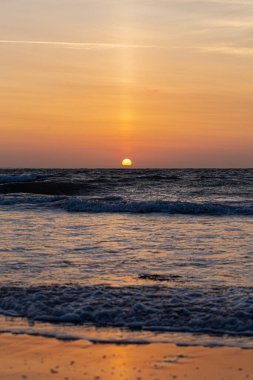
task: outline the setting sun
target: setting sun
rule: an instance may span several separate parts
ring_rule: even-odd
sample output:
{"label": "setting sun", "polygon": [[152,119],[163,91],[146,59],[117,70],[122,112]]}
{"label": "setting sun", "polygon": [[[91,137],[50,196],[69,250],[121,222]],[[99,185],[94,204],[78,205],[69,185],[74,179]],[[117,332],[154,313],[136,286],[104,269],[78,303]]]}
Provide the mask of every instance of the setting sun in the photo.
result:
{"label": "setting sun", "polygon": [[122,161],[122,166],[125,167],[131,167],[133,165],[132,160],[131,160],[127,158]]}

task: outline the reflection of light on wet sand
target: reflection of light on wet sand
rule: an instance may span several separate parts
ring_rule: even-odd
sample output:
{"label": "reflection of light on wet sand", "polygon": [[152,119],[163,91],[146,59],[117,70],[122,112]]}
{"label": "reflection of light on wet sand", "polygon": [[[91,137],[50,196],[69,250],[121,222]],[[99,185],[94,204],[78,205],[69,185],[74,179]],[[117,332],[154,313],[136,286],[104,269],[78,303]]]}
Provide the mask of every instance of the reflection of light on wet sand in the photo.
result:
{"label": "reflection of light on wet sand", "polygon": [[149,380],[187,379],[191,380],[200,379],[212,380],[221,378],[235,380],[249,378],[253,370],[253,351],[234,348],[179,347],[174,345],[164,344],[136,345],[111,345],[92,344],[85,342],[64,342],[39,337],[19,336],[6,334],[0,336],[0,379],[34,379],[38,380],[51,379],[77,380],[81,379],[112,380],[116,379],[131,380]]}

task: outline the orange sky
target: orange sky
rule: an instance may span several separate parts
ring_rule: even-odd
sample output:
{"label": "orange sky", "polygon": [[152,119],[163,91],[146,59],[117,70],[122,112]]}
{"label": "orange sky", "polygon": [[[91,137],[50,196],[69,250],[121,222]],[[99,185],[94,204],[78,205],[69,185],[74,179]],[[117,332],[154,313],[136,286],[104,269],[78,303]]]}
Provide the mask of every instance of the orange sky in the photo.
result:
{"label": "orange sky", "polygon": [[119,167],[123,157],[131,157],[137,167],[253,167],[253,43],[253,4],[252,0],[75,0],[9,0],[0,4],[0,167]]}

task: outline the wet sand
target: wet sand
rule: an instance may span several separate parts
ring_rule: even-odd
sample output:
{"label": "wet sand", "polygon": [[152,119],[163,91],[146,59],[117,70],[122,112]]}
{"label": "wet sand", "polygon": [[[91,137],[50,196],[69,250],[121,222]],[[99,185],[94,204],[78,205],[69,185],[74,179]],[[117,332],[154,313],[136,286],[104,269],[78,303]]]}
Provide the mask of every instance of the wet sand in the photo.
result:
{"label": "wet sand", "polygon": [[245,350],[237,348],[215,348],[193,347],[181,347],[169,344],[131,345],[93,344],[84,341],[64,342],[53,339],[23,335],[19,336],[3,333],[0,337],[0,380],[25,379],[40,380],[50,379],[73,380],[85,379],[102,380],[149,380],[167,380],[171,379],[178,380],[184,379],[193,380],[230,380],[253,379],[253,350]]}

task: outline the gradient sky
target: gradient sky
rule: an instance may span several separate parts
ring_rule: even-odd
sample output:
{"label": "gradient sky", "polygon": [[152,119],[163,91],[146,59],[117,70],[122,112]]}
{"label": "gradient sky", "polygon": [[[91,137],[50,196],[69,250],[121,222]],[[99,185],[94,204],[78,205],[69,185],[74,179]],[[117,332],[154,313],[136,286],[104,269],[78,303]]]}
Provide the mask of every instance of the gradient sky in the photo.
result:
{"label": "gradient sky", "polygon": [[123,157],[131,157],[137,167],[253,167],[253,0],[48,0],[0,0],[0,167],[118,167]]}

